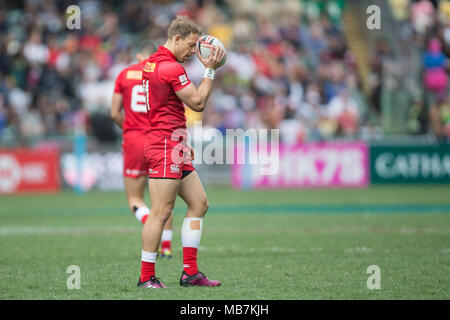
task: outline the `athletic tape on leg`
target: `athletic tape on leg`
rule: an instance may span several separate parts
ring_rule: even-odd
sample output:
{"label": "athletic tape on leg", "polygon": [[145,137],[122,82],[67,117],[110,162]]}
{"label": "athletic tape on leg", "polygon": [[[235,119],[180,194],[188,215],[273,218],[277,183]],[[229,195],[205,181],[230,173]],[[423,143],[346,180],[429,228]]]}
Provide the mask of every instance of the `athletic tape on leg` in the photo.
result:
{"label": "athletic tape on leg", "polygon": [[200,241],[202,232],[203,222],[203,218],[185,218],[183,222],[181,235],[182,237],[182,246],[187,247],[198,248]]}

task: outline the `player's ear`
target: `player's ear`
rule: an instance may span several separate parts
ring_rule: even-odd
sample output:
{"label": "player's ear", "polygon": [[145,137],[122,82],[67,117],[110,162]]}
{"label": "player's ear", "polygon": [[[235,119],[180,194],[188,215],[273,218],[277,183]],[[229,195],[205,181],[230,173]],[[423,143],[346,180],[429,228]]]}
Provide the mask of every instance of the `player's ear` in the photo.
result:
{"label": "player's ear", "polygon": [[178,34],[174,36],[174,40],[177,45],[181,39],[182,41],[182,39],[181,35]]}

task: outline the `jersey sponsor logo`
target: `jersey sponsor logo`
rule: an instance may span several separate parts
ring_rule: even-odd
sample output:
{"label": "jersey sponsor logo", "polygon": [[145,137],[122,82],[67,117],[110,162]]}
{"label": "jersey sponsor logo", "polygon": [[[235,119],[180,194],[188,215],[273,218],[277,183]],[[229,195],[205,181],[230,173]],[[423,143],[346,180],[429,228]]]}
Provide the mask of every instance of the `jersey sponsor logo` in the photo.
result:
{"label": "jersey sponsor logo", "polygon": [[142,71],[136,70],[129,70],[126,75],[126,79],[135,80],[142,80]]}
{"label": "jersey sponsor logo", "polygon": [[146,63],[143,69],[144,72],[154,72],[156,65],[156,63],[154,63],[146,62]]}
{"label": "jersey sponsor logo", "polygon": [[182,74],[184,75],[179,76],[179,78],[181,85],[185,85],[188,81],[186,74]]}
{"label": "jersey sponsor logo", "polygon": [[173,173],[179,173],[180,171],[179,165],[175,164],[172,164],[170,167],[170,172]]}

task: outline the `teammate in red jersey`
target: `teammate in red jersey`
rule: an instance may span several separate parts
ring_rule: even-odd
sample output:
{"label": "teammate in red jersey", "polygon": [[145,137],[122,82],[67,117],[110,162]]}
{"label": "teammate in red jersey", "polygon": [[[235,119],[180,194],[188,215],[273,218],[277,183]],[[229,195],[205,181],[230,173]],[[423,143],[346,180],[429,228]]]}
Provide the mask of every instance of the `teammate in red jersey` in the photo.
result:
{"label": "teammate in red jersey", "polygon": [[206,68],[204,77],[198,88],[191,83],[181,63],[186,61],[189,57],[195,54],[195,47],[202,32],[198,26],[186,17],[177,16],[171,23],[168,30],[168,39],[146,62],[143,69],[143,83],[149,115],[150,132],[147,136],[145,156],[149,172],[149,188],[152,212],[144,226],[142,236],[141,276],[138,282],[138,287],[157,288],[166,287],[155,275],[155,267],[158,244],[164,224],[171,216],[177,194],[186,202],[188,209],[182,227],[183,271],[180,280],[181,286],[218,286],[221,282],[210,280],[197,269],[197,251],[202,233],[203,219],[209,204],[201,182],[192,165],[189,149],[186,144],[187,137],[184,104],[196,111],[202,112],[212,89],[215,70],[226,53],[220,48],[214,49],[208,59],[197,56]]}
{"label": "teammate in red jersey", "polygon": [[[144,156],[144,148],[147,134],[149,133],[149,128],[146,104],[142,84],[142,69],[148,56],[156,51],[156,47],[150,40],[141,44],[136,55],[138,63],[130,66],[121,71],[116,80],[111,109],[111,115],[116,124],[122,128],[123,134],[122,150],[123,158],[123,166],[124,184],[129,206],[136,218],[144,224],[150,212],[143,199],[144,192],[147,181],[147,171]],[[162,233],[160,253],[162,257],[170,258],[172,255],[171,247],[172,233],[172,215],[166,223]]]}

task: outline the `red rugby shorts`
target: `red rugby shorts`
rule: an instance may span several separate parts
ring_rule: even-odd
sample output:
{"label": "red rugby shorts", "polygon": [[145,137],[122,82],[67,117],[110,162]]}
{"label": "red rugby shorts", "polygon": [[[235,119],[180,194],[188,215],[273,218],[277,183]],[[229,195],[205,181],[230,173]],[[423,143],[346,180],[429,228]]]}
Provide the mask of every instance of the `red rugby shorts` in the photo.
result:
{"label": "red rugby shorts", "polygon": [[148,178],[169,179],[182,179],[184,171],[185,175],[187,171],[195,171],[193,166],[189,148],[188,148],[186,143],[179,139],[174,140],[170,137],[163,136],[153,133],[148,133],[147,138],[144,155],[148,171]]}
{"label": "red rugby shorts", "polygon": [[136,178],[147,174],[147,168],[144,156],[144,152],[147,132],[137,131],[129,131],[123,135],[122,147],[123,161],[123,175],[126,177]]}

